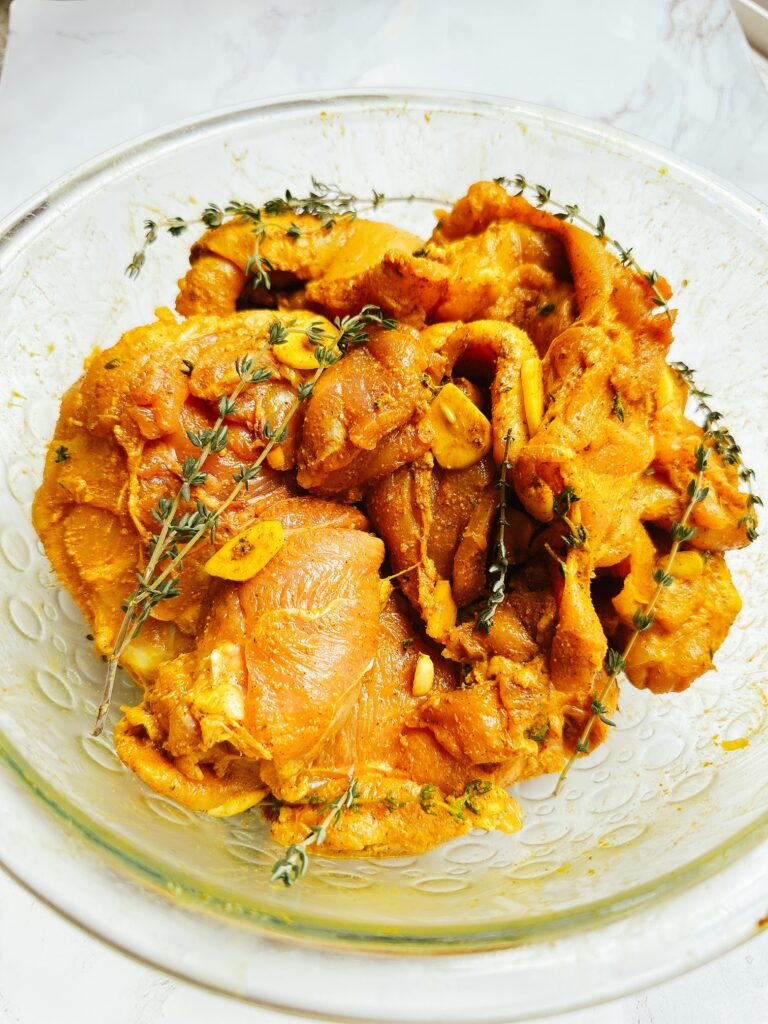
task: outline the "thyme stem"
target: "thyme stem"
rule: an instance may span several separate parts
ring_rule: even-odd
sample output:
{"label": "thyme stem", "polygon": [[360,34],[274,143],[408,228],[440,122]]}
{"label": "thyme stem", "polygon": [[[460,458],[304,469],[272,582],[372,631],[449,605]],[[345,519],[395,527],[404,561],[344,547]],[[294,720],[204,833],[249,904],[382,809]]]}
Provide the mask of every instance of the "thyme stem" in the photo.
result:
{"label": "thyme stem", "polygon": [[329,828],[340,821],[344,811],[353,807],[358,797],[358,785],[353,772],[346,788],[335,800],[328,805],[328,811],[318,824],[312,826],[309,835],[302,841],[287,848],[283,856],[275,862],[271,876],[271,882],[281,881],[288,888],[305,876],[309,868],[309,846],[320,846],[326,841]]}
{"label": "thyme stem", "polygon": [[[298,238],[305,234],[329,229],[340,219],[353,220],[362,213],[370,212],[385,204],[410,203],[417,201],[428,202],[441,206],[451,205],[449,200],[415,194],[387,196],[372,189],[372,199],[365,200],[336,186],[322,183],[313,178],[309,196],[296,198],[287,190],[285,195],[267,200],[260,208],[251,203],[231,200],[222,208],[213,203],[208,204],[199,216],[190,218],[176,216],[144,220],[145,235],[141,246],[134,254],[126,269],[128,276],[133,279],[139,275],[146,261],[147,250],[157,239],[160,232],[165,231],[174,236],[182,235],[189,227],[197,225],[214,228],[232,220],[251,221],[254,231],[254,250],[247,263],[246,273],[256,284],[268,288],[272,287],[269,272],[273,268],[261,253],[261,245],[269,229],[278,228],[289,237]],[[286,228],[278,218],[292,212],[300,216],[312,216],[318,220],[318,227],[306,230],[293,222]]]}
{"label": "thyme stem", "polygon": [[504,601],[506,580],[509,566],[505,535],[505,529],[509,524],[506,518],[507,502],[507,473],[511,466],[508,459],[510,445],[512,438],[511,431],[508,431],[504,439],[505,444],[503,460],[500,468],[498,514],[498,531],[494,554],[494,560],[488,570],[488,575],[491,582],[490,592],[485,606],[477,618],[476,627],[487,634],[490,633],[497,608]]}

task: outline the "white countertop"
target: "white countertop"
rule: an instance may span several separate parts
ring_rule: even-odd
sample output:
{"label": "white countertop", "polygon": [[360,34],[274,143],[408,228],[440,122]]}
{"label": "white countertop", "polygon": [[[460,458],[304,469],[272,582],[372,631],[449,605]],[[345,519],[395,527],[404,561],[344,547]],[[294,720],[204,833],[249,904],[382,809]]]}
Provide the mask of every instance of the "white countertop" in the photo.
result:
{"label": "white countertop", "polygon": [[[477,0],[473,5],[452,0],[291,0],[130,0],[13,0],[8,50],[0,85],[0,216],[77,163],[133,136],[223,106],[298,92],[391,85],[500,94],[557,106],[623,127],[668,147],[768,200],[768,95],[726,0],[516,0]],[[80,1024],[103,1019],[111,1024],[194,1024],[212,1019],[230,1024],[287,1019],[210,994],[131,961],[78,931],[0,874],[0,1022],[11,1024]],[[677,1024],[721,1022],[764,1024],[768,1021],[768,936],[767,932],[717,962],[658,988],[603,1007],[549,1020],[552,1024]]]}

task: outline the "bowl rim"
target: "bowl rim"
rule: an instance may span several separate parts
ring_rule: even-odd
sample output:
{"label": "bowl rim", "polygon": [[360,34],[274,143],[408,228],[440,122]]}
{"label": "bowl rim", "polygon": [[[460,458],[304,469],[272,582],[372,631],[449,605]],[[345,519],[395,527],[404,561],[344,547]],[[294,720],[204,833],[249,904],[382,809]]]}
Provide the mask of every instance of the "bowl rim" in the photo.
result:
{"label": "bowl rim", "polygon": [[428,102],[433,106],[447,103],[468,109],[479,107],[516,111],[546,123],[549,119],[567,127],[582,137],[590,136],[597,141],[612,139],[622,141],[627,149],[650,156],[719,192],[732,203],[737,201],[751,220],[756,214],[768,230],[768,204],[725,178],[659,144],[650,141],[635,133],[551,106],[493,94],[422,88],[359,87],[340,90],[319,90],[266,98],[262,100],[230,105],[168,123],[156,129],[136,135],[91,157],[60,175],[9,210],[0,220],[0,268],[4,248],[29,222],[42,220],[54,201],[71,198],[75,203],[94,186],[102,176],[120,167],[126,169],[149,150],[161,151],[159,143],[173,144],[177,139],[201,134],[217,125],[225,126],[252,113],[280,113],[303,108],[321,108],[327,105],[375,103],[389,101],[404,108],[411,101]]}
{"label": "bowl rim", "polygon": [[[768,224],[764,204],[736,186],[657,145],[621,130],[552,108],[503,97],[446,90],[382,88],[316,92],[231,106],[197,117],[191,117],[137,137],[95,157],[63,175],[28,199],[0,221],[0,273],[6,257],[11,258],[54,219],[98,188],[101,182],[175,146],[253,117],[315,111],[326,107],[363,109],[367,106],[404,108],[426,104],[435,108],[477,111],[488,114],[497,109],[546,124],[549,120],[580,138],[619,144],[624,152],[658,160],[690,181],[704,186],[710,196],[726,201],[730,211],[768,238]],[[648,904],[695,885],[723,870],[722,858],[727,854],[727,865],[740,860],[768,836],[768,812],[732,838],[647,887],[652,893],[628,891],[608,901],[613,909],[601,921],[628,914],[630,908]],[[138,959],[189,980],[201,982],[114,940],[107,931],[99,932],[62,908],[39,880],[37,884],[5,859],[0,841],[0,865],[37,896],[95,936]],[[741,926],[723,930],[721,945],[705,960],[746,939],[755,930]],[[498,935],[488,943],[479,942],[476,936],[460,949],[478,951],[521,940],[514,929],[500,943]],[[1,750],[6,767],[22,777],[28,773],[13,751]],[[681,968],[670,962],[659,968],[657,980],[676,974]],[[599,907],[580,907],[571,917],[587,920]],[[337,926],[318,930],[315,937],[330,938],[339,934]],[[299,940],[295,923],[286,923],[280,930]],[[373,935],[368,938],[386,948],[387,936]],[[594,926],[594,917],[580,925],[578,932]],[[297,1008],[258,1001],[294,1013]],[[684,969],[697,962],[689,957]],[[627,984],[623,991],[632,991],[632,984]],[[110,854],[121,856],[120,851],[113,849]],[[39,790],[36,797],[46,799]],[[354,938],[365,941],[361,933]],[[260,922],[261,928],[272,922]]]}

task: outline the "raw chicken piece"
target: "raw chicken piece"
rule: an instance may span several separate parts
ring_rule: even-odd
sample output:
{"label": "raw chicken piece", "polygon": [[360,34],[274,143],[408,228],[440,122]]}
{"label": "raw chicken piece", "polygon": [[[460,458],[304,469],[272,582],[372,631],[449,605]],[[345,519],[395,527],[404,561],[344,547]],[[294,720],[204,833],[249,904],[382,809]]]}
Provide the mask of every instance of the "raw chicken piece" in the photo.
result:
{"label": "raw chicken piece", "polygon": [[[288,389],[292,392],[306,376],[272,359],[265,340],[274,315],[257,311],[224,318],[198,317],[179,324],[169,311],[162,311],[158,322],[128,331],[112,349],[92,353],[84,375],[65,394],[54,440],[49,451],[44,480],[34,502],[33,519],[55,569],[91,622],[98,651],[111,651],[122,617],[121,605],[136,586],[135,572],[144,564],[146,542],[160,527],[152,513],[159,499],[179,490],[184,459],[200,454],[186,434],[213,426],[221,393],[231,391],[237,381],[234,359],[252,353],[255,367],[262,365],[272,370],[276,379],[247,388],[232,419],[229,448],[206,462],[207,482],[194,494],[214,509],[231,490],[233,473],[256,457],[264,445],[261,418]],[[182,596],[157,605],[139,637],[127,649],[123,663],[139,680],[150,683],[159,665],[187,648],[201,621],[211,579],[200,570],[208,555],[205,542],[192,551],[181,574]],[[221,519],[221,539],[239,531],[268,505],[297,491],[292,477],[266,466]],[[212,364],[218,365],[216,387],[211,386]],[[68,456],[60,462],[56,452],[62,446]]]}
{"label": "raw chicken piece", "polygon": [[396,468],[389,459],[381,463],[381,449],[399,452],[394,461],[410,461],[428,447],[415,429],[405,434],[410,444],[402,451],[400,432],[404,432],[422,416],[428,405],[429,391],[422,385],[422,377],[430,364],[431,355],[422,343],[417,332],[403,328],[392,330],[370,330],[368,344],[350,352],[344,359],[326,371],[307,404],[299,452],[298,482],[302,487],[323,494],[355,486],[359,489],[380,473]]}
{"label": "raw chicken piece", "polygon": [[[261,212],[266,233],[259,247],[260,258],[269,270],[270,288],[249,289],[247,268],[255,250],[254,224],[246,219],[235,219],[206,232],[193,246],[190,255],[191,268],[180,282],[175,308],[184,316],[203,314],[228,315],[242,304],[269,307],[283,306],[291,293],[306,282],[312,282],[301,300],[304,306],[318,304],[318,295],[312,292],[312,287],[331,293],[343,282],[364,274],[368,267],[377,266],[386,253],[410,252],[422,244],[418,237],[387,224],[341,216],[328,226],[321,226],[316,218],[306,215],[267,215]],[[353,303],[354,309],[344,308],[343,313],[358,312],[366,302]],[[337,313],[333,302],[319,303]]]}
{"label": "raw chicken piece", "polygon": [[528,203],[511,198],[501,186],[491,181],[474,184],[449,214],[438,210],[439,224],[427,244],[413,238],[409,245],[391,246],[375,261],[369,261],[367,267],[345,267],[337,257],[338,271],[319,277],[306,288],[307,300],[334,315],[347,315],[372,302],[403,322],[420,328],[426,323],[488,319],[509,321],[526,330],[542,353],[554,337],[575,319],[576,309],[569,264],[563,242],[549,222],[527,217]]}
{"label": "raw chicken piece", "polygon": [[490,492],[495,506],[496,490],[494,486],[495,474],[490,457],[465,470],[441,470],[430,458],[402,467],[370,488],[366,500],[366,508],[377,531],[385,542],[393,572],[397,574],[403,591],[426,622],[436,609],[435,588],[440,580],[450,581],[459,607],[468,604],[478,596],[485,583],[485,552],[477,566],[478,572],[470,570],[465,557],[457,574],[455,560],[474,512],[486,493]]}
{"label": "raw chicken piece", "polygon": [[[273,824],[273,836],[285,845],[303,840],[322,813],[317,808],[335,797],[352,771],[359,783],[357,807],[329,831],[323,854],[392,856],[419,853],[477,827],[512,832],[521,827],[518,804],[498,785],[493,770],[458,759],[435,739],[433,732],[421,724],[420,713],[432,698],[414,697],[411,686],[418,657],[429,653],[435,667],[434,695],[455,693],[459,668],[444,661],[433,646],[417,638],[400,602],[394,598],[382,612],[380,638],[375,663],[365,677],[353,711],[316,760],[297,781],[291,805],[281,807]],[[314,797],[312,803],[306,802],[308,792]],[[303,795],[305,804],[294,805]]]}
{"label": "raw chicken piece", "polygon": [[[184,803],[185,788],[180,785],[178,773],[197,785],[189,791],[199,803],[204,785],[209,779],[217,796],[222,782],[269,775],[270,789],[279,794],[312,759],[348,716],[377,651],[380,605],[378,568],[385,554],[381,542],[365,530],[366,521],[356,510],[315,499],[296,498],[274,503],[267,516],[284,524],[285,545],[253,579],[237,584],[214,581],[207,620],[194,649],[161,667],[140,708],[126,709],[126,722],[119,727],[119,752],[141,776],[162,791],[178,790],[175,797]],[[167,761],[167,773],[161,778],[159,755]],[[152,749],[145,759],[148,741]]]}
{"label": "raw chicken piece", "polygon": [[[635,686],[652,689],[656,692],[679,691],[687,688],[697,678],[712,668],[714,655],[724,640],[741,608],[742,603],[722,554],[716,553],[699,554],[694,548],[678,558],[674,584],[663,590],[654,608],[654,627],[639,636],[627,661],[626,675]],[[630,570],[624,579],[622,589],[612,602],[618,618],[611,626],[615,644],[621,646],[633,628],[633,616],[636,609],[649,600],[654,591],[653,572],[666,567],[667,553],[658,551],[642,525],[629,559]]]}

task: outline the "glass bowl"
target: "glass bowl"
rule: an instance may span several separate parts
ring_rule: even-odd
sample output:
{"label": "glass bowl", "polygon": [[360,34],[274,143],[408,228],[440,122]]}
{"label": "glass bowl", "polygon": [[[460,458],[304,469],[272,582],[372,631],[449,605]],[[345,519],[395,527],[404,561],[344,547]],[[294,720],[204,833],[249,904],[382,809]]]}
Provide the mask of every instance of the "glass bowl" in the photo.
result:
{"label": "glass bowl", "polygon": [[[237,110],[185,124],[110,154],[54,185],[0,229],[0,339],[3,361],[0,425],[0,653],[4,667],[0,713],[0,786],[8,824],[0,832],[0,856],[10,871],[57,908],[110,942],[167,970],[265,1005],[337,1017],[420,1020],[513,1020],[604,999],[684,969],[749,936],[768,909],[768,820],[766,545],[728,556],[745,606],[712,671],[681,695],[656,696],[624,686],[616,731],[593,755],[578,762],[559,798],[552,798],[553,778],[540,778],[515,787],[527,821],[519,836],[472,834],[423,856],[384,861],[313,859],[310,875],[291,890],[269,884],[270,866],[279,853],[256,812],[223,821],[190,812],[151,792],[117,761],[109,729],[98,740],[90,735],[103,674],[74,601],[57,585],[30,524],[30,506],[62,395],[95,345],[108,346],[128,327],[151,320],[156,306],[172,304],[189,240],[160,237],[138,282],[123,274],[148,216],[186,215],[233,197],[259,201],[286,189],[305,191],[312,175],[354,192],[458,197],[476,179],[521,172],[596,218],[673,284],[679,309],[674,356],[693,365],[745,450],[745,462],[766,478],[768,349],[765,342],[768,223],[758,204],[712,177],[624,133],[523,103],[441,95],[363,93],[286,101]],[[433,218],[427,203],[378,210],[377,214],[426,234]],[[110,720],[138,694],[124,678]]]}

